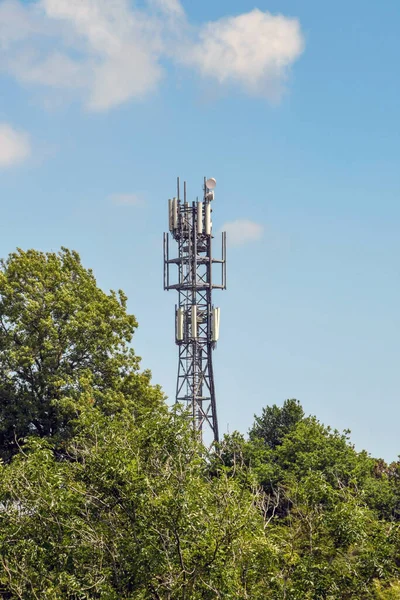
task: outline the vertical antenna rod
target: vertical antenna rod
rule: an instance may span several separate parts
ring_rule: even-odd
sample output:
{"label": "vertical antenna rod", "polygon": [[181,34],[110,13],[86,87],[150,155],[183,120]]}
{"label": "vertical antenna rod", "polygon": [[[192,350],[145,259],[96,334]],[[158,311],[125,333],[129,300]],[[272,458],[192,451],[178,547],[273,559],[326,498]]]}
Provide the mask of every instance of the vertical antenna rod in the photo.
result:
{"label": "vertical antenna rod", "polygon": [[[226,233],[222,232],[222,259],[212,258],[212,236],[211,204],[214,199],[215,178],[204,179],[203,200],[192,202],[190,206],[186,197],[186,182],[184,182],[184,200],[179,199],[179,177],[177,191],[178,197],[169,200],[169,231],[178,245],[178,257],[170,259],[169,254],[169,234],[164,232],[164,290],[178,290],[178,303],[175,308],[175,340],[179,350],[176,402],[182,402],[191,408],[194,430],[199,432],[202,439],[204,426],[209,426],[214,442],[219,439],[212,357],[212,353],[219,337],[220,309],[215,307],[212,302],[212,289],[226,289]],[[221,264],[220,283],[215,283],[213,265]]]}

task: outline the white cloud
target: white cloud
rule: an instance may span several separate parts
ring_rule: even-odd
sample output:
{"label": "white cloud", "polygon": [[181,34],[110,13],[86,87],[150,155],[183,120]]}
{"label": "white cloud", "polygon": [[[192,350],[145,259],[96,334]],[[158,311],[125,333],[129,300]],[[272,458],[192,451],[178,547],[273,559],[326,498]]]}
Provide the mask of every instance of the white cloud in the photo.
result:
{"label": "white cloud", "polygon": [[88,109],[96,111],[106,110],[136,98],[143,98],[157,87],[164,74],[163,61],[168,60],[195,69],[204,76],[212,78],[221,85],[236,83],[252,94],[261,94],[271,99],[279,97],[288,69],[302,51],[303,43],[298,20],[274,15],[256,9],[248,13],[211,22],[197,28],[189,26],[180,0],[145,0],[143,8],[139,9],[129,0],[37,0],[27,3],[20,0],[0,0],[0,69],[10,74],[23,84],[74,91]]}
{"label": "white cloud", "polygon": [[239,246],[251,242],[257,241],[261,239],[263,234],[264,229],[262,225],[252,221],[244,219],[240,219],[235,221],[226,223],[223,225],[222,230],[226,232],[228,245],[233,246]]}
{"label": "white cloud", "polygon": [[166,14],[172,15],[180,17],[184,17],[185,15],[183,8],[179,1],[180,0],[149,0],[149,5],[157,9]]}
{"label": "white cloud", "polygon": [[9,48],[11,44],[26,39],[27,37],[37,35],[42,36],[46,35],[46,24],[40,16],[35,10],[28,9],[24,4],[15,0],[3,0],[0,4],[0,48],[3,52]]}
{"label": "white cloud", "polygon": [[[146,18],[146,12],[132,10],[129,0],[41,0],[25,5],[17,0],[0,1],[0,51],[0,69],[11,74],[20,82],[59,89],[66,88],[73,89],[83,99],[86,106],[92,110],[106,110],[134,98],[143,97],[154,89],[162,76],[160,60],[162,48],[161,17]],[[169,0],[168,11],[173,13],[174,3]]]}
{"label": "white cloud", "polygon": [[16,130],[6,123],[0,123],[0,168],[6,168],[23,161],[30,155],[31,151],[29,137],[26,133]]}
{"label": "white cloud", "polygon": [[[120,104],[133,98],[143,97],[155,88],[162,75],[162,68],[145,52],[133,44],[124,46],[119,53],[106,61],[101,65],[94,68],[92,87],[88,101],[88,108],[95,110],[104,110]],[[136,71],[132,72],[132,64],[136,64]]]}
{"label": "white cloud", "polygon": [[221,84],[239,83],[248,93],[265,96],[274,101],[279,98],[289,68],[302,52],[304,44],[298,20],[254,9],[248,13],[233,17],[227,17],[207,24],[201,28],[198,43],[188,50],[184,60],[198,68],[202,74],[215,80]]}
{"label": "white cloud", "polygon": [[116,205],[131,206],[138,206],[143,204],[143,199],[137,194],[131,193],[129,194],[114,194],[109,197],[109,199],[112,203]]}
{"label": "white cloud", "polygon": [[10,60],[8,66],[18,80],[24,83],[30,83],[62,89],[63,88],[75,89],[79,88],[84,89],[90,72],[84,64],[80,64],[55,50],[54,52],[40,60],[31,52],[22,53],[18,56]]}

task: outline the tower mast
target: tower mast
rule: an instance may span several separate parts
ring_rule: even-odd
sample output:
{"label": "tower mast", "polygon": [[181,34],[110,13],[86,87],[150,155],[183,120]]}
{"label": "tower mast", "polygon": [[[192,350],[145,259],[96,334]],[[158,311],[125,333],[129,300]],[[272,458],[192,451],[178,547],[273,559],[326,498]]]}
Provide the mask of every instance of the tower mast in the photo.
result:
{"label": "tower mast", "polygon": [[[214,289],[226,289],[226,233],[222,232],[222,259],[212,258],[212,202],[214,198],[215,178],[204,179],[203,192],[203,201],[187,202],[185,181],[183,202],[180,196],[179,177],[177,183],[177,196],[169,200],[169,231],[178,245],[178,258],[169,258],[169,234],[164,232],[164,290],[178,290],[178,303],[175,307],[175,340],[178,347],[179,356],[176,395],[176,402],[184,403],[191,408],[194,430],[199,432],[202,438],[204,428],[208,426],[211,430],[214,441],[219,440],[212,353],[219,336],[220,310],[212,304],[212,293]],[[219,283],[214,282],[215,270],[214,265],[221,265]]]}

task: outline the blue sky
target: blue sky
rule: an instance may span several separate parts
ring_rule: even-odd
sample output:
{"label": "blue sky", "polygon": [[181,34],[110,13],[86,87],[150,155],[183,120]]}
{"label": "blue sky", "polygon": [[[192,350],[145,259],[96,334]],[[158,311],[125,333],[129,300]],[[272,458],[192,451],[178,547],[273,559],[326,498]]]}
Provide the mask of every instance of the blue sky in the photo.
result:
{"label": "blue sky", "polygon": [[398,423],[400,419],[399,280],[400,235],[399,177],[400,107],[400,4],[396,2],[320,2],[224,0],[199,2],[156,0],[133,3],[123,0],[0,0],[0,192],[2,212],[1,257],[18,247],[57,251],[62,245],[78,250],[104,289],[124,289],[140,325],[134,340],[135,349],[171,399],[174,395],[178,351],[174,343],[174,294],[162,291],[162,234],[167,228],[167,198],[174,194],[176,175],[187,180],[190,199],[200,195],[203,175],[217,177],[214,228],[226,225],[231,238],[228,256],[228,291],[215,294],[215,303],[221,307],[221,338],[214,356],[220,431],[246,431],[263,406],[296,396],[307,411],[337,429],[350,428],[355,446],[392,461],[399,454]]}

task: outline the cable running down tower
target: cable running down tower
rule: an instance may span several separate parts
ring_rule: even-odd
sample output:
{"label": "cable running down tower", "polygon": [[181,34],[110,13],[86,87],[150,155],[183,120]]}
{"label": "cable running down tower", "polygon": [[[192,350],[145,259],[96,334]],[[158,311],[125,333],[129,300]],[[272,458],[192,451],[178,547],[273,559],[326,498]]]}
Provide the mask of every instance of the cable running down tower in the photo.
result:
{"label": "cable running down tower", "polygon": [[[169,258],[169,234],[164,232],[164,290],[178,290],[178,303],[175,307],[175,340],[179,350],[179,357],[176,396],[176,402],[186,403],[191,409],[194,428],[202,437],[205,425],[210,427],[214,441],[218,441],[218,426],[212,358],[212,353],[219,336],[220,310],[212,304],[212,289],[226,289],[226,233],[222,232],[222,259],[212,258],[212,202],[214,198],[215,179],[204,179],[203,200],[189,203],[186,197],[186,181],[184,185],[184,197],[181,201],[178,177],[177,188],[177,196],[169,200],[169,231],[178,245],[178,258]],[[221,265],[219,282],[214,282],[215,269],[213,265]]]}

